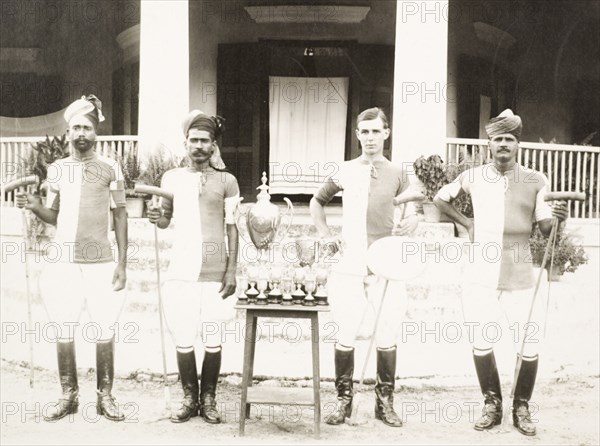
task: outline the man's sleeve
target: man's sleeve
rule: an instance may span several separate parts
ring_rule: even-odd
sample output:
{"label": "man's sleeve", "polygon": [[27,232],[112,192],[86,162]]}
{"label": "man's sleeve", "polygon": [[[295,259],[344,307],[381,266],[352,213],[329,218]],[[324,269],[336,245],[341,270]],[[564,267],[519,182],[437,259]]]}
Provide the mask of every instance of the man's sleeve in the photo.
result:
{"label": "man's sleeve", "polygon": [[542,174],[539,175],[543,178],[543,185],[538,192],[536,196],[535,216],[535,220],[539,221],[552,218],[552,209],[548,202],[544,201],[544,197],[547,192],[549,188],[549,184],[548,180],[546,176]]}
{"label": "man's sleeve", "polygon": [[314,197],[318,203],[322,206],[324,206],[330,202],[337,193],[344,189],[343,188],[339,181],[332,177],[328,177],[318,191],[314,193]]}
{"label": "man's sleeve", "polygon": [[123,173],[119,164],[117,161],[114,161],[111,166],[112,167],[111,174],[111,180],[109,185],[111,201],[110,205],[112,209],[126,206],[125,186]]}
{"label": "man's sleeve", "polygon": [[435,197],[447,202],[450,202],[456,198],[462,190],[469,193],[469,187],[467,171],[460,173],[455,180],[448,184],[442,187],[438,192]]}
{"label": "man's sleeve", "polygon": [[[173,184],[172,171],[166,171],[161,179],[161,189],[164,189],[165,191],[173,193],[174,191]],[[162,197],[162,206],[163,214],[166,218],[171,219],[173,215],[174,207],[173,200],[169,199],[165,197]]]}
{"label": "man's sleeve", "polygon": [[235,211],[240,201],[240,195],[239,186],[236,178],[232,175],[227,175],[224,203],[225,219],[225,224],[236,224]]}

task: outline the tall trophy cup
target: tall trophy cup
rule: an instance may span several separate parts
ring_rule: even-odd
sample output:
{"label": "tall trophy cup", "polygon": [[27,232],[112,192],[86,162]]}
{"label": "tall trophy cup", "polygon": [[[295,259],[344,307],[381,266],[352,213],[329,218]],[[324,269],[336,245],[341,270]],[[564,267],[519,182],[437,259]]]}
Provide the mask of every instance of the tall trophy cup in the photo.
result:
{"label": "tall trophy cup", "polygon": [[[261,180],[262,184],[256,188],[259,190],[256,203],[248,206],[245,212],[240,208],[236,222],[242,238],[246,232],[259,253],[257,261],[250,262],[259,268],[259,275],[257,282],[259,293],[256,297],[256,304],[269,304],[267,297],[268,279],[274,284],[274,295],[270,302],[279,301],[281,292],[277,287],[281,279],[281,268],[272,275],[271,266],[268,262],[269,257],[267,253],[272,247],[280,227],[282,218],[278,206],[272,203],[267,182],[266,172],[263,172]],[[287,197],[283,199],[287,204],[288,224],[281,234],[286,234],[292,222],[294,211],[291,201]],[[245,216],[245,228],[241,221]],[[254,282],[250,279],[250,285]]]}

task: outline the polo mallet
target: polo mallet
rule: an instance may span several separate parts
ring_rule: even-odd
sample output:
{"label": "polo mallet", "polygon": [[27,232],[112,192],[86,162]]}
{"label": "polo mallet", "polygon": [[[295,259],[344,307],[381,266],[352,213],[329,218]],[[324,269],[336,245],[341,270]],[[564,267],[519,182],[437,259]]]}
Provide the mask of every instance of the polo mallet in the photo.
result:
{"label": "polo mallet", "polygon": [[[558,218],[553,218],[551,232],[547,242],[533,294],[528,314],[527,321],[524,327],[525,331],[517,359],[509,400],[503,415],[503,428],[505,432],[508,423],[510,412],[516,389],[517,380],[522,366],[523,357],[527,335],[527,328],[530,324],[538,291],[540,286],[544,271],[546,266],[552,249],[552,257],[558,230]],[[586,197],[585,193],[575,192],[551,192],[544,195],[544,201],[565,201],[569,200],[578,201],[585,201]],[[546,307],[546,317],[548,311]],[[549,289],[548,291],[548,300],[549,298]]]}
{"label": "polo mallet", "polygon": [[[163,318],[163,308],[160,273],[160,263],[158,239],[158,231],[156,223],[154,227],[155,255],[157,288],[158,292],[159,320],[160,322],[160,332],[162,356],[164,387],[164,396],[166,409],[170,409],[170,389],[168,384],[167,375],[166,355]],[[164,197],[173,201],[173,194],[155,186],[136,184],[134,190],[135,193],[152,194],[152,207],[160,207],[160,198]]]}
{"label": "polo mallet", "polygon": [[[366,423],[358,421],[358,416],[361,397],[360,389],[364,382],[366,371],[374,344],[387,291],[389,280],[407,280],[405,276],[400,277],[396,274],[390,274],[387,270],[382,269],[382,256],[380,255],[381,247],[390,246],[389,242],[401,240],[401,236],[390,236],[379,239],[372,244],[367,255],[367,263],[370,270],[377,275],[385,278],[382,297],[378,307],[374,324],[366,355],[357,389],[353,396],[351,417],[345,419],[346,423],[352,426],[357,426]],[[405,193],[394,198],[394,205],[397,206],[403,204],[402,213],[394,212],[394,218],[395,225],[404,219],[407,203],[413,201],[419,201],[425,198],[422,193]]]}
{"label": "polo mallet", "polygon": [[[25,284],[27,303],[27,323],[30,330],[33,328],[32,306],[32,299],[31,299],[29,270],[27,258],[27,254],[31,249],[29,237],[27,209],[24,206],[21,210],[22,216],[22,234],[25,252]],[[5,184],[2,188],[2,194],[18,189],[22,192],[29,193],[29,186],[37,183],[38,179],[37,175],[30,175]],[[29,379],[29,399],[33,403],[34,379],[34,342],[33,337],[30,337],[29,346],[29,366],[30,370]]]}

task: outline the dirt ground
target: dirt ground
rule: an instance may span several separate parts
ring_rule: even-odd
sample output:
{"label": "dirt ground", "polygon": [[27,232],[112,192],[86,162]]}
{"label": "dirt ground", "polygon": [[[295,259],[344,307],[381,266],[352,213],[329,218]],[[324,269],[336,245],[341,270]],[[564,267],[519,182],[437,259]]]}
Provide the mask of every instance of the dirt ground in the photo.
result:
{"label": "dirt ground", "polygon": [[[29,392],[28,381],[29,370],[16,363],[2,360],[2,444],[267,444],[467,444],[526,444],[599,445],[599,376],[567,376],[556,380],[539,382],[534,395],[534,418],[539,421],[537,437],[523,437],[509,423],[505,430],[499,427],[489,432],[478,432],[472,429],[473,420],[479,416],[481,409],[479,390],[476,385],[465,387],[446,387],[398,388],[395,398],[396,409],[401,412],[404,423],[402,428],[389,428],[373,418],[373,386],[365,386],[359,413],[363,424],[357,427],[347,425],[331,426],[321,423],[321,437],[317,441],[313,435],[313,410],[296,406],[252,406],[251,417],[246,423],[246,436],[238,437],[239,386],[221,382],[217,399],[225,422],[220,425],[209,425],[197,417],[184,424],[173,424],[166,419],[162,383],[154,381],[141,382],[131,379],[116,379],[114,393],[126,416],[126,422],[114,423],[98,416],[95,410],[95,378],[92,370],[86,376],[80,369],[80,413],[53,423],[45,422],[41,417],[45,407],[57,398],[58,384],[55,372],[42,369],[36,370],[35,391]],[[332,383],[324,383],[321,394],[323,417],[331,412],[335,398]],[[178,383],[170,386],[173,405],[182,396]],[[282,385],[293,385],[284,381]]]}

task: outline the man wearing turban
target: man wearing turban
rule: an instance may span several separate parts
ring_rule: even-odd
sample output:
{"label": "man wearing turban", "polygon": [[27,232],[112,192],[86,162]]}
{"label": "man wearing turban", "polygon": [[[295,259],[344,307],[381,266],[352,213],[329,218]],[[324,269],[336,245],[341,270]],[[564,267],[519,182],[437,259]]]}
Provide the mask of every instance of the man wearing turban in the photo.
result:
{"label": "man wearing turban", "polygon": [[[466,265],[463,289],[463,309],[465,320],[472,324],[473,356],[479,383],[485,400],[482,417],[473,425],[476,430],[488,430],[501,423],[502,417],[502,392],[492,344],[485,329],[496,324],[502,314],[508,319],[510,327],[518,326],[518,335],[511,333],[517,348],[525,341],[522,365],[517,379],[512,409],[513,424],[523,435],[532,436],[537,433],[529,411],[529,402],[533,392],[539,361],[540,335],[545,313],[544,299],[536,299],[529,326],[526,324],[535,283],[529,243],[533,222],[537,224],[542,233],[547,236],[551,231],[553,218],[563,221],[569,216],[565,202],[559,202],[552,208],[543,199],[548,190],[548,181],[542,173],[523,167],[516,162],[522,128],[522,120],[508,108],[486,125],[492,162],[463,172],[456,180],[442,188],[434,199],[435,204],[452,219],[468,228],[472,248],[471,262]],[[453,207],[452,201],[463,191],[471,194],[474,213],[473,222]],[[538,327],[537,331],[530,334],[528,327]]]}
{"label": "man wearing turban", "polygon": [[[99,99],[91,95],[77,100],[68,106],[64,114],[71,151],[70,156],[56,161],[48,167],[46,202],[31,194],[18,196],[17,205],[29,209],[41,219],[57,227],[53,245],[59,252],[48,253],[48,261],[40,278],[41,293],[50,319],[58,327],[57,340],[58,369],[62,391],[59,401],[43,414],[46,420],[53,421],[77,412],[79,403],[74,335],[71,324],[79,321],[82,308],[86,307],[92,322],[100,330],[96,339],[97,405],[98,413],[113,421],[121,421],[125,418],[111,393],[114,379],[114,327],[124,303],[126,278],[127,222],[123,175],[117,161],[99,155],[94,151],[98,124],[104,120]],[[118,260],[115,266],[111,244],[108,239],[108,222],[111,209],[113,218],[118,251]]]}
{"label": "man wearing turban", "polygon": [[[184,120],[182,126],[190,167],[176,168],[165,172],[160,187],[173,194],[173,200],[163,199],[161,208],[148,210],[148,219],[162,229],[169,227],[171,219],[175,219],[174,240],[167,280],[163,283],[165,319],[176,344],[177,362],[185,397],[180,408],[172,413],[171,421],[177,423],[186,422],[192,417],[199,415],[207,422],[215,424],[222,421],[216,406],[216,390],[221,364],[222,329],[227,320],[233,317],[232,301],[225,299],[235,292],[236,282],[238,235],[234,214],[240,199],[238,183],[235,177],[225,169],[216,141],[222,130],[222,118],[207,115],[198,110],[193,110]],[[196,340],[197,330],[201,320],[204,356],[199,387],[194,344]]]}

